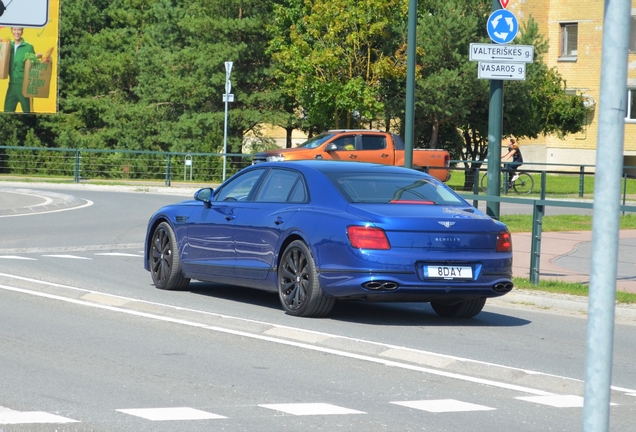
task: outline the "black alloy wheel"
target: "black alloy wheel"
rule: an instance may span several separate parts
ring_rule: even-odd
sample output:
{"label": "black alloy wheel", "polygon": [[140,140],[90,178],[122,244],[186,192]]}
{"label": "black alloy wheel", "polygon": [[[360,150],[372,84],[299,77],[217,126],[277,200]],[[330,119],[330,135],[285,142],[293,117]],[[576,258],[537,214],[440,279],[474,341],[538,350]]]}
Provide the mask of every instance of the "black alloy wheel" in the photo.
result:
{"label": "black alloy wheel", "polygon": [[172,229],[168,223],[163,222],[158,225],[153,233],[150,246],[149,261],[150,272],[154,283],[157,288],[168,290],[180,290],[184,289],[188,286],[190,279],[184,277],[181,270],[181,265],[178,253],[176,238]]}
{"label": "black alloy wheel", "polygon": [[278,290],[281,303],[287,314],[295,316],[308,317],[324,317],[332,310],[335,303],[335,299],[324,294],[319,284],[318,275],[313,258],[310,251],[303,241],[295,240],[285,250],[282,256],[278,270]]}

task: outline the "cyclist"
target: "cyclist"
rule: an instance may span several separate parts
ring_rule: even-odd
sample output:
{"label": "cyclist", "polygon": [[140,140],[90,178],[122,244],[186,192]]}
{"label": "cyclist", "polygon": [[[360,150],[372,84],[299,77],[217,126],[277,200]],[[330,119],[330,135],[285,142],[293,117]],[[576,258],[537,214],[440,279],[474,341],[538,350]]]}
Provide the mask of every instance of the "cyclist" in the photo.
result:
{"label": "cyclist", "polygon": [[[505,164],[504,168],[509,174],[507,174],[508,188],[511,188],[513,183],[520,177],[517,171],[518,167],[523,164],[523,158],[518,144],[514,138],[510,138],[508,145],[508,152],[502,156],[502,160],[506,160],[512,157],[512,162]],[[513,174],[512,178],[508,180],[510,174]]]}

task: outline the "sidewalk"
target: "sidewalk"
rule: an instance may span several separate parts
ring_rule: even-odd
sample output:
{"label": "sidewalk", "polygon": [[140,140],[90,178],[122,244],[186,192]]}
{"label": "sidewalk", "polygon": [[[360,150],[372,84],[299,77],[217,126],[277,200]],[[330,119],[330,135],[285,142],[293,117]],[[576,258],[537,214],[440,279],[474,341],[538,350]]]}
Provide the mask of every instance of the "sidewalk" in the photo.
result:
{"label": "sidewalk", "polygon": [[[539,281],[556,280],[589,284],[590,278],[590,267],[592,231],[571,231],[569,232],[543,232],[541,236],[539,276]],[[621,230],[619,242],[617,289],[624,292],[636,293],[636,230]],[[513,273],[514,277],[530,278],[531,233],[513,233]]]}

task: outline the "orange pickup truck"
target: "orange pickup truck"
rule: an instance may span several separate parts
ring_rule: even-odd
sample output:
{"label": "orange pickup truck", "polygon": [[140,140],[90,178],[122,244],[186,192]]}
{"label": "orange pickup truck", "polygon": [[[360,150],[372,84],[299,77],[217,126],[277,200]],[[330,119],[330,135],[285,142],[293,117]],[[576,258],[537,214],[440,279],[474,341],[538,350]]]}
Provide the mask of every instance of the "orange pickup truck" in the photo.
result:
{"label": "orange pickup truck", "polygon": [[[330,130],[312,138],[297,147],[274,150],[256,153],[253,157],[253,163],[272,161],[317,159],[368,162],[400,166],[404,166],[404,142],[398,135],[375,130]],[[413,149],[412,165],[414,169],[425,170],[442,181],[447,181],[450,177],[448,168],[450,159],[449,152],[445,150]]]}

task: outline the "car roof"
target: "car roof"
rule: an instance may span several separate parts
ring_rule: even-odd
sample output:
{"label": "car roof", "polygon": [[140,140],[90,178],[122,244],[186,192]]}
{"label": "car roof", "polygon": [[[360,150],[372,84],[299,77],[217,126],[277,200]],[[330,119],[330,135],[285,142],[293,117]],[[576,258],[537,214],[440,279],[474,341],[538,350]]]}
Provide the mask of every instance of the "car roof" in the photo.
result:
{"label": "car roof", "polygon": [[[379,174],[396,174],[400,173],[405,174],[416,174],[414,173],[425,174],[414,170],[404,167],[362,162],[339,161],[323,160],[300,160],[296,161],[270,162],[266,166],[289,167],[304,167],[317,170],[325,174],[329,173],[344,172],[376,172]],[[266,164],[257,164],[260,166]]]}

